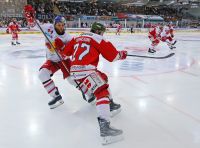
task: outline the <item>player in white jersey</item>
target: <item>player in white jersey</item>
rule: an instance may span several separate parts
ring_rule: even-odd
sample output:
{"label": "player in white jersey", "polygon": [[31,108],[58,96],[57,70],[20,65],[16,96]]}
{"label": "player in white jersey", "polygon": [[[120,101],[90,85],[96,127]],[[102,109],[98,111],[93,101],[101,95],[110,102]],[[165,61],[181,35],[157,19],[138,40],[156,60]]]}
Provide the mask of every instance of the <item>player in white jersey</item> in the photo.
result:
{"label": "player in white jersey", "polygon": [[[41,67],[39,73],[39,77],[44,87],[49,94],[53,98],[49,103],[50,108],[52,109],[64,103],[60,94],[57,87],[55,86],[54,82],[51,78],[56,71],[61,70],[63,73],[63,77],[67,79],[70,83],[76,87],[78,87],[76,82],[72,80],[71,79],[68,72],[69,72],[70,63],[70,59],[60,58],[55,51],[56,50],[52,47],[56,41],[56,38],[61,40],[62,44],[63,42],[65,43],[69,42],[72,38],[70,35],[65,32],[65,28],[66,20],[61,16],[57,16],[54,20],[54,24],[45,24],[38,26],[41,30],[42,27],[43,32],[45,35],[49,40],[49,42],[47,39],[45,42],[47,48],[46,49],[46,56],[47,60],[46,61]],[[35,17],[35,12],[34,8],[30,5],[27,5],[24,7],[24,11],[27,22],[33,24],[32,28],[35,25],[40,23],[38,22],[37,24]],[[88,92],[84,94],[83,95],[84,99],[90,103],[91,102],[95,100],[95,98],[93,94],[89,92]],[[83,93],[84,92],[86,88],[84,87],[81,89]],[[49,43],[50,40],[51,44]],[[80,87],[82,87],[81,84]]]}
{"label": "player in white jersey", "polygon": [[[56,71],[61,70],[63,74],[63,79],[67,78],[68,81],[73,85],[77,87],[76,83],[71,79],[69,74],[70,62],[71,62],[69,58],[64,58],[60,59],[56,53],[54,49],[48,41],[46,39],[45,43],[46,47],[46,58],[47,60],[45,62],[41,67],[39,71],[39,78],[49,95],[53,98],[48,104],[52,110],[54,108],[64,103],[60,94],[54,82],[51,78]],[[58,38],[65,44],[69,42],[72,38],[70,35],[65,32],[65,26],[66,22],[65,18],[61,16],[57,16],[54,20],[54,24],[45,24],[41,26],[46,36],[48,37],[54,47],[55,41],[55,39]],[[92,94],[88,92],[86,95],[88,96],[88,100],[92,98],[94,99]],[[63,64],[64,62],[65,66]]]}
{"label": "player in white jersey", "polygon": [[170,49],[173,49],[177,47],[173,46],[177,43],[176,42],[173,38],[174,37],[173,30],[174,30],[172,26],[171,25],[169,26],[170,25],[165,25],[163,28],[163,29],[160,35],[161,36],[161,40],[164,42],[166,42]]}
{"label": "player in white jersey", "polygon": [[[70,68],[70,61],[69,59],[63,60],[59,58],[54,49],[48,41],[46,39],[45,43],[46,47],[46,59],[47,59],[43,65],[41,67],[39,71],[39,78],[42,83],[44,87],[48,93],[53,99],[48,103],[51,109],[52,109],[64,103],[60,94],[54,82],[51,78],[56,71],[61,70],[63,74],[63,77],[64,79],[69,77],[68,69]],[[54,24],[45,24],[41,26],[44,32],[51,42],[53,46],[54,44],[54,40],[57,38],[59,38],[65,43],[69,42],[72,38],[70,35],[65,32],[65,26],[66,22],[64,17],[60,16],[57,16],[54,20]],[[65,63],[65,68],[64,66],[61,62]]]}

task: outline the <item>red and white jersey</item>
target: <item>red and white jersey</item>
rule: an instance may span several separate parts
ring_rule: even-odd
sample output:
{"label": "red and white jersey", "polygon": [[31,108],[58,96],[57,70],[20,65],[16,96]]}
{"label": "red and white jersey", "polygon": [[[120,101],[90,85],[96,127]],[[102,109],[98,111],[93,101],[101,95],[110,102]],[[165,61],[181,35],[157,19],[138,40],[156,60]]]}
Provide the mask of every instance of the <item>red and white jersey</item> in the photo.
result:
{"label": "red and white jersey", "polygon": [[[28,24],[28,26],[33,27],[35,26],[35,21],[33,17],[34,16],[29,15],[31,14],[27,12],[24,12],[24,15]],[[33,11],[33,13],[34,13],[34,12]]]}
{"label": "red and white jersey", "polygon": [[14,33],[18,33],[16,32],[20,31],[19,26],[17,23],[11,22],[10,21],[10,25],[9,23],[7,30],[8,28],[9,32]]}
{"label": "red and white jersey", "polygon": [[161,31],[159,27],[160,26],[152,26],[152,28],[150,28],[148,36],[150,37],[157,38],[159,35],[160,37],[160,33]]}
{"label": "red and white jersey", "polygon": [[[72,40],[72,37],[67,33],[66,32],[62,35],[58,35],[57,32],[56,32],[54,27],[53,24],[48,23],[46,24],[41,25],[42,28],[44,32],[48,38],[51,42],[54,47],[55,43],[56,42],[54,42],[56,38],[60,38],[65,44]],[[52,47],[50,49],[47,45],[46,52],[46,56],[47,60],[52,60],[50,61],[56,62],[60,61],[60,60],[56,53]],[[48,43],[47,39],[45,39],[45,44]]]}
{"label": "red and white jersey", "polygon": [[122,29],[122,25],[118,24],[117,25],[117,29],[118,31]]}
{"label": "red and white jersey", "polygon": [[107,60],[111,62],[118,60],[120,56],[118,51],[116,49],[112,44],[111,42],[105,40],[103,36],[97,34],[91,33],[85,33],[73,39],[66,46],[64,50],[63,54],[67,56],[72,56],[72,59],[70,71],[71,75],[73,75],[75,79],[80,79],[87,76],[88,75],[95,70],[96,70],[99,62],[99,56],[101,55]]}
{"label": "red and white jersey", "polygon": [[173,26],[171,25],[165,25],[163,28],[161,35],[161,37],[167,37],[172,35],[174,30]]}
{"label": "red and white jersey", "polygon": [[174,33],[174,29],[173,25],[168,25],[170,33],[172,36]]}

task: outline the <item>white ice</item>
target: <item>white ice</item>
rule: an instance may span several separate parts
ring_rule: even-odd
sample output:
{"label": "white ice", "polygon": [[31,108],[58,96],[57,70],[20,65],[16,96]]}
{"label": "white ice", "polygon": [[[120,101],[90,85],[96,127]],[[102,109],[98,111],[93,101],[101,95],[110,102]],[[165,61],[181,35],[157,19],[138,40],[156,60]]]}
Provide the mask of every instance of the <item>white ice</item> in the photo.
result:
{"label": "white ice", "polygon": [[[164,60],[158,60],[128,57],[126,61],[118,61],[114,63],[109,63],[102,59],[99,65],[99,69],[106,73],[109,77],[110,86],[114,100],[122,105],[122,112],[112,119],[112,125],[124,130],[124,140],[120,142],[106,146],[108,148],[200,148],[200,33],[176,33],[177,47],[174,51],[170,51],[165,43],[161,43],[157,48],[157,53],[153,56],[160,56],[165,55],[171,52],[175,52],[175,56]],[[53,78],[63,96],[65,103],[61,106],[51,111],[47,104],[50,98],[41,84],[37,76],[38,70],[45,60],[44,45],[44,37],[39,33],[38,35],[20,35],[20,39],[21,45],[15,46],[10,46],[10,35],[0,35],[0,136],[0,148],[99,148],[103,147],[100,142],[98,124],[96,118],[96,112],[95,107],[88,104],[82,99],[80,92],[71,86],[68,82],[63,80],[61,72],[56,73]],[[106,35],[106,38],[111,41],[117,48],[121,50],[125,48],[132,54],[148,55],[146,52],[150,44],[146,34],[122,34],[121,36],[111,35]]]}

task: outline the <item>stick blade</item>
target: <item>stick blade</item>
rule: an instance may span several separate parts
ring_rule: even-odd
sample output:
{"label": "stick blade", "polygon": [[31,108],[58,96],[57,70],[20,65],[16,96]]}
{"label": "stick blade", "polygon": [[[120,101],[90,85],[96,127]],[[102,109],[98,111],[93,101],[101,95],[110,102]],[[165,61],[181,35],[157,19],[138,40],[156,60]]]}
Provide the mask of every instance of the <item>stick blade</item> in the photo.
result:
{"label": "stick blade", "polygon": [[158,57],[154,56],[150,56],[140,55],[126,55],[129,56],[143,58],[157,59],[165,59],[173,56],[174,54],[175,56],[175,53],[171,53],[165,56],[158,56],[160,57],[156,56]]}
{"label": "stick blade", "polygon": [[174,54],[175,56],[175,53],[171,53],[167,55],[162,57],[154,57],[157,59],[165,59],[173,56]]}

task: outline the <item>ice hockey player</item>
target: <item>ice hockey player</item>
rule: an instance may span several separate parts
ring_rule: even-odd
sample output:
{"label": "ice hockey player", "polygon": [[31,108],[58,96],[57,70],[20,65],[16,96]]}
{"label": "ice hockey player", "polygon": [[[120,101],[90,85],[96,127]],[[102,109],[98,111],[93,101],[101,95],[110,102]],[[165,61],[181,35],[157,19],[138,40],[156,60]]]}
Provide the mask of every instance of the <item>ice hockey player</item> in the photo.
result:
{"label": "ice hockey player", "polygon": [[174,37],[174,31],[173,27],[171,23],[168,23],[168,24],[164,26],[162,31],[160,35],[161,37],[161,41],[166,42],[169,48],[172,49],[177,48],[173,45],[175,45],[177,41],[173,39]]}
{"label": "ice hockey player", "polygon": [[[52,98],[52,100],[47,104],[49,105],[51,109],[55,108],[60,105],[64,103],[63,99],[62,101],[62,97],[59,92],[59,91],[54,82],[51,78],[54,74],[56,72],[59,70],[61,70],[63,74],[63,78],[69,78],[69,71],[68,73],[70,66],[70,60],[68,59],[63,59],[61,60],[56,53],[54,49],[48,41],[46,39],[46,44],[45,42],[46,48],[46,56],[47,60],[46,61],[41,67],[39,71],[39,78],[42,83],[44,87],[48,93]],[[60,16],[56,16],[54,20],[54,24],[46,24],[42,26],[43,30],[47,36],[50,40],[53,45],[54,45],[54,42],[55,38],[59,38],[65,43],[69,42],[72,38],[70,35],[65,32],[65,26],[66,22],[64,17]],[[65,66],[63,64],[64,62]]]}
{"label": "ice hockey player", "polygon": [[[50,107],[50,109],[53,109],[59,106],[64,103],[60,94],[57,87],[56,87],[54,82],[51,78],[56,71],[61,70],[63,74],[63,78],[68,80],[70,84],[75,85],[73,86],[77,87],[77,84],[70,78],[69,71],[70,63],[70,59],[65,59],[65,57],[62,59],[57,55],[54,49],[51,45],[48,40],[45,41],[46,49],[46,56],[47,60],[46,61],[41,67],[39,71],[39,78],[41,81],[44,87],[48,93],[52,98],[52,99],[48,104]],[[66,22],[65,18],[61,16],[57,16],[54,20],[54,24],[49,23],[41,25],[42,28],[45,34],[54,46],[55,40],[56,38],[60,38],[62,42],[66,43],[70,41],[72,38],[69,34],[65,32],[65,28]],[[25,6],[24,12],[27,14],[26,17],[31,17],[31,19],[29,18],[25,18],[28,20],[33,20],[35,25],[36,24],[35,19],[35,14],[31,14],[35,12],[31,5],[27,5],[29,6]],[[95,99],[93,94],[89,92],[87,92],[83,95],[86,95],[85,99],[88,99],[85,101],[91,102]],[[87,88],[83,87],[83,91]]]}
{"label": "ice hockey player", "polygon": [[98,117],[97,117],[100,129],[100,135],[102,139],[102,144],[107,144],[115,142],[120,140],[123,138],[122,134],[122,130],[117,129],[110,127],[110,114],[112,106],[116,106],[119,107],[119,104],[114,103],[110,96],[109,85],[107,81],[108,80],[107,75],[97,69],[97,67],[99,60],[99,56],[102,55],[107,61],[113,62],[117,60],[121,60],[126,59],[127,51],[117,51],[115,47],[113,46],[111,42],[105,40],[103,36],[106,29],[105,26],[100,23],[93,23],[91,28],[91,32],[84,33],[81,35],[73,39],[65,46],[64,51],[62,51],[63,44],[61,43],[59,38],[56,40],[55,45],[57,49],[61,49],[60,54],[64,56],[72,56],[72,59],[70,71],[72,77],[80,83],[87,87],[89,91],[90,91],[95,95],[96,99],[96,105],[97,113]]}
{"label": "ice hockey player", "polygon": [[149,38],[151,42],[151,46],[148,51],[150,53],[155,53],[156,52],[155,48],[160,42],[160,36],[161,30],[160,25],[153,25],[150,29],[148,34],[148,38]]}
{"label": "ice hockey player", "polygon": [[35,12],[34,8],[30,5],[26,5],[24,8],[24,16],[26,19],[27,23],[27,27],[30,27],[28,28],[33,27],[34,27],[36,22],[35,21],[34,17],[35,19],[35,16],[34,16],[36,12]]}
{"label": "ice hockey player", "polygon": [[[171,38],[174,38],[174,28],[172,22],[170,22],[166,25],[169,27],[169,30]],[[176,39],[175,42],[177,42]]]}
{"label": "ice hockey player", "polygon": [[116,35],[120,35],[120,33],[122,29],[122,25],[119,23],[120,24],[116,24],[116,28],[117,26],[116,31]]}
{"label": "ice hockey player", "polygon": [[13,18],[11,22],[9,24],[6,31],[7,33],[11,33],[12,37],[11,45],[13,45],[20,44],[18,40],[18,35],[19,31],[21,31],[19,28],[19,24],[18,26],[16,18]]}

